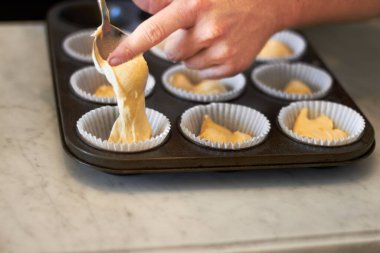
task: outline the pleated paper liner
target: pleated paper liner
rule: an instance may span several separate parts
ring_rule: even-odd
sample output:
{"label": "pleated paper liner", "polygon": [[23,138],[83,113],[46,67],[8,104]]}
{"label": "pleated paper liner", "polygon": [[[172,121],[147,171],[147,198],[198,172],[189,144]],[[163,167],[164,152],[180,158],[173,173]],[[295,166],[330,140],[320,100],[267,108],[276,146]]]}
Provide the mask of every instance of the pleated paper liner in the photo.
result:
{"label": "pleated paper liner", "polygon": [[[327,101],[297,101],[299,102],[294,102],[280,110],[278,117],[278,121],[281,129],[286,135],[299,142],[312,145],[332,147],[347,145],[356,141],[360,138],[365,128],[365,122],[363,117],[356,111],[344,105]],[[308,108],[308,118],[315,118],[321,115],[326,115],[333,121],[334,127],[344,131],[349,135],[345,138],[331,141],[305,137],[300,136],[293,132],[294,123],[302,108]]]}
{"label": "pleated paper liner", "polygon": [[[77,71],[71,76],[70,81],[71,86],[75,93],[82,98],[88,101],[105,104],[117,104],[116,97],[99,97],[94,95],[97,88],[103,85],[110,85],[105,76],[101,74],[97,71],[95,67],[91,66],[87,67],[81,69]],[[146,85],[145,90],[145,97],[149,96],[152,92],[155,86],[155,80],[153,76],[149,74]]]}
{"label": "pleated paper liner", "polygon": [[[333,80],[331,76],[326,71],[311,65],[304,63],[275,63],[273,64],[263,65],[254,69],[251,76],[255,86],[265,93],[271,96],[287,100],[306,100],[322,98],[326,95],[332,86]],[[312,94],[293,94],[285,92],[283,90],[288,82],[295,79],[303,81],[309,86],[312,91]]]}
{"label": "pleated paper liner", "polygon": [[94,38],[90,35],[96,30],[94,29],[96,28],[92,29],[81,30],[72,34],[68,35],[64,40],[62,45],[65,52],[67,54],[71,57],[75,59],[83,62],[90,63],[92,62],[92,57],[91,57],[93,42]]}
{"label": "pleated paper liner", "polygon": [[173,86],[169,81],[171,76],[176,73],[182,73],[187,76],[191,80],[201,81],[198,75],[196,70],[192,70],[187,68],[183,65],[176,65],[166,70],[162,77],[162,82],[165,89],[172,94],[180,98],[191,101],[200,102],[219,102],[231,100],[239,96],[243,91],[246,85],[246,81],[244,75],[239,74],[232,77],[217,80],[227,88],[227,91],[216,94],[211,94],[207,95],[199,94],[187,91]]}
{"label": "pleated paper liner", "polygon": [[160,58],[166,61],[171,61],[169,60],[168,60],[166,55],[162,48],[163,44],[160,44],[163,43],[164,43],[165,39],[164,41],[159,44],[151,48],[150,51],[151,53],[159,58]]}
{"label": "pleated paper liner", "polygon": [[146,108],[147,117],[152,128],[152,136],[149,140],[137,142],[138,143],[124,144],[118,143],[118,144],[107,142],[114,123],[119,115],[118,108],[111,106],[104,106],[91,111],[82,116],[77,122],[77,131],[82,140],[93,147],[108,151],[119,152],[138,152],[150,150],[164,143],[170,131],[171,127],[169,120],[165,115],[152,109]]}
{"label": "pleated paper liner", "polygon": [[[225,103],[214,103],[206,105],[200,105],[190,108],[182,114],[180,121],[180,129],[184,136],[193,142],[199,145],[215,149],[226,150],[239,150],[253,147],[264,141],[270,130],[270,122],[263,114],[251,108],[245,106]],[[247,141],[239,143],[221,143],[208,141],[199,137],[198,137],[203,120],[203,115],[209,115],[212,120],[221,125],[233,131],[237,131],[254,136]]]}
{"label": "pleated paper liner", "polygon": [[304,38],[299,34],[295,32],[287,30],[286,30],[275,33],[270,39],[271,40],[272,39],[283,43],[291,49],[293,53],[292,55],[284,57],[258,57],[257,56],[256,61],[261,62],[268,62],[289,61],[294,61],[300,59],[303,55],[306,50],[307,44]]}

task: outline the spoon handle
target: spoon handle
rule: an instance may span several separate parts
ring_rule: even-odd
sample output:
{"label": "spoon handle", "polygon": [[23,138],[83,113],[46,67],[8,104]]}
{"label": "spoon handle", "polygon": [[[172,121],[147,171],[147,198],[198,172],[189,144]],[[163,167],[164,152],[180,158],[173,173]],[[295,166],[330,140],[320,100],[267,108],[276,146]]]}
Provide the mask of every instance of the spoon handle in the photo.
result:
{"label": "spoon handle", "polygon": [[110,24],[110,16],[109,11],[106,4],[105,0],[98,0],[98,4],[101,12],[102,20],[102,24],[105,25],[106,25]]}

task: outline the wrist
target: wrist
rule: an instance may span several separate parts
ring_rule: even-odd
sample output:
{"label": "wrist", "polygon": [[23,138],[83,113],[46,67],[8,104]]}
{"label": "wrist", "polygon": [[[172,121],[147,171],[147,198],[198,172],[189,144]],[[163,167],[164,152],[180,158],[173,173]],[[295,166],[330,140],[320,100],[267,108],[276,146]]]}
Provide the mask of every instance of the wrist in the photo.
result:
{"label": "wrist", "polygon": [[281,30],[299,26],[301,17],[302,9],[302,1],[295,0],[291,0],[283,1],[274,0],[274,5],[276,10],[274,12],[276,13],[277,25],[276,29]]}

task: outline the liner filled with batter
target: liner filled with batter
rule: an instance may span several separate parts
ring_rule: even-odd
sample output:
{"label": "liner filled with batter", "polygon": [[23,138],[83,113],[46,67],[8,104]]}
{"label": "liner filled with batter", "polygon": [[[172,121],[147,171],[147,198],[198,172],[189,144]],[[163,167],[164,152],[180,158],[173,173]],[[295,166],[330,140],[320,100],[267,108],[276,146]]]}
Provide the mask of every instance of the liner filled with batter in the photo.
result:
{"label": "liner filled with batter", "polygon": [[[94,102],[98,103],[107,104],[116,104],[117,102],[115,94],[112,85],[107,81],[106,76],[98,72],[95,67],[91,66],[89,67],[85,67],[77,71],[71,76],[70,81],[71,86],[75,93],[83,99]],[[145,97],[149,96],[152,92],[155,86],[155,80],[153,76],[149,74],[147,82],[144,93],[145,93]]]}
{"label": "liner filled with batter", "polygon": [[321,98],[327,94],[332,86],[333,82],[332,78],[326,71],[311,65],[304,63],[275,63],[273,64],[263,65],[254,69],[251,76],[254,84],[256,87],[265,93],[270,96],[288,100],[307,100]]}
{"label": "liner filled with batter", "polygon": [[[158,145],[163,142],[170,130],[170,124],[168,119],[160,113],[150,109],[145,109],[145,88],[148,76],[148,66],[143,56],[139,55],[132,59],[124,63],[114,67],[110,66],[106,60],[102,59],[94,43],[92,56],[93,56],[96,69],[101,73],[105,75],[108,82],[112,85],[117,101],[117,109],[118,114],[116,118],[115,110],[116,108],[108,107],[99,108],[84,115],[77,123],[78,130],[85,141],[98,147],[115,151],[123,151],[127,152],[140,151],[150,149]],[[108,132],[108,138],[105,140],[104,131]],[[95,34],[98,36],[102,29],[98,29]],[[109,130],[111,120],[113,124]]]}
{"label": "liner filled with batter", "polygon": [[270,130],[270,122],[263,114],[251,108],[245,106],[225,103],[213,103],[206,105],[200,105],[190,108],[182,114],[180,121],[180,128],[185,137],[199,145],[215,149],[232,150],[238,150],[252,147],[259,144],[264,141]]}
{"label": "liner filled with batter", "polygon": [[244,75],[239,74],[232,77],[215,80],[203,80],[198,76],[197,71],[186,68],[184,65],[177,65],[166,70],[162,77],[162,82],[166,90],[177,97],[187,100],[199,102],[216,102],[227,101],[236,98],[243,92],[246,82]]}
{"label": "liner filled with batter", "polygon": [[294,102],[280,110],[278,117],[279,125],[283,132],[295,140],[306,144],[322,146],[328,146],[332,147],[337,146],[347,145],[354,142],[359,139],[363,132],[365,127],[365,122],[363,117],[356,111],[344,105],[327,101],[301,101],[297,102]]}
{"label": "liner filled with batter", "polygon": [[259,54],[256,59],[256,61],[261,62],[271,62],[288,61],[292,61],[300,59],[303,55],[306,50],[307,45],[305,40],[302,36],[297,33],[292,31],[285,30],[276,33],[270,38],[264,46]]}

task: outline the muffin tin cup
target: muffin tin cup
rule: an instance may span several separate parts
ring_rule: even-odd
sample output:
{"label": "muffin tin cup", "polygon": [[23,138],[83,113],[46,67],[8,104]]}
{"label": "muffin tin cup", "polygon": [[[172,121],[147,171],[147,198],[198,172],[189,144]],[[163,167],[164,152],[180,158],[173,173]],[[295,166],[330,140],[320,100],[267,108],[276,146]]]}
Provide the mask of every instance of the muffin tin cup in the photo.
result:
{"label": "muffin tin cup", "polygon": [[169,79],[172,75],[179,72],[184,74],[192,80],[200,80],[196,70],[192,70],[187,68],[183,65],[176,65],[166,70],[162,77],[162,82],[165,89],[172,94],[180,98],[191,101],[207,103],[205,102],[219,102],[231,100],[239,96],[244,90],[246,84],[246,80],[243,74],[239,74],[229,78],[219,79],[220,82],[227,87],[228,91],[217,94],[204,95],[190,92],[179,88],[177,88],[170,84]]}
{"label": "muffin tin cup", "polygon": [[91,57],[92,51],[93,42],[94,38],[91,36],[95,29],[96,28],[92,29],[81,30],[77,32],[71,34],[66,37],[63,42],[62,47],[66,54],[75,59],[83,62],[90,63],[92,62],[92,55]]}
{"label": "muffin tin cup", "polygon": [[[98,97],[94,95],[97,88],[102,85],[106,84],[110,85],[105,76],[101,74],[97,71],[95,67],[91,66],[87,67],[81,69],[77,71],[71,76],[70,81],[71,86],[75,93],[82,98],[88,101],[105,104],[116,104],[117,102],[116,97],[104,98],[106,97]],[[146,85],[145,90],[145,97],[149,96],[152,92],[155,86],[155,80],[153,76],[149,74]]]}
{"label": "muffin tin cup", "polygon": [[166,139],[170,131],[171,127],[169,120],[165,115],[152,109],[146,108],[147,117],[152,128],[152,137],[148,140],[130,144],[112,143],[108,142],[108,138],[112,129],[114,123],[119,115],[118,107],[110,106],[105,106],[98,108],[91,111],[82,116],[77,122],[77,131],[81,139],[88,144],[96,148],[109,151],[118,152],[138,152],[150,150],[162,144]]}
{"label": "muffin tin cup", "polygon": [[[306,100],[322,98],[327,94],[332,86],[333,80],[331,76],[326,71],[308,64],[302,63],[273,63],[275,64],[263,65],[258,67],[253,70],[251,77],[256,87],[265,93],[271,96],[287,100]],[[293,94],[284,92],[283,90],[288,82],[295,79],[301,80],[306,83],[311,88],[312,92],[311,94]]]}
{"label": "muffin tin cup", "polygon": [[288,46],[292,51],[294,53],[290,56],[284,57],[257,57],[256,60],[258,62],[269,62],[290,61],[294,61],[299,59],[302,57],[306,50],[307,44],[305,40],[302,36],[297,33],[292,31],[291,31],[286,30],[275,33],[270,39],[276,40],[281,42]]}
{"label": "muffin tin cup", "polygon": [[[365,120],[358,112],[344,105],[326,101],[301,101],[297,102],[294,102],[280,110],[278,117],[279,126],[284,133],[293,139],[302,143],[313,145],[331,147],[347,145],[356,141],[360,138],[365,128]],[[348,137],[343,139],[331,141],[325,140],[325,141],[312,138],[304,137],[298,135],[292,131],[294,123],[302,108],[308,108],[308,118],[314,118],[323,114],[329,117],[334,122],[334,127],[342,130],[348,133]]]}
{"label": "muffin tin cup", "polygon": [[[245,106],[225,103],[214,103],[206,105],[199,105],[186,110],[182,115],[180,121],[180,129],[184,136],[193,142],[199,145],[215,149],[224,150],[238,150],[250,148],[263,142],[270,130],[270,122],[263,114],[251,108]],[[250,140],[239,143],[221,143],[208,141],[199,137],[198,137],[203,120],[203,115],[209,115],[212,120],[221,125],[233,131],[239,131],[253,136]]]}

